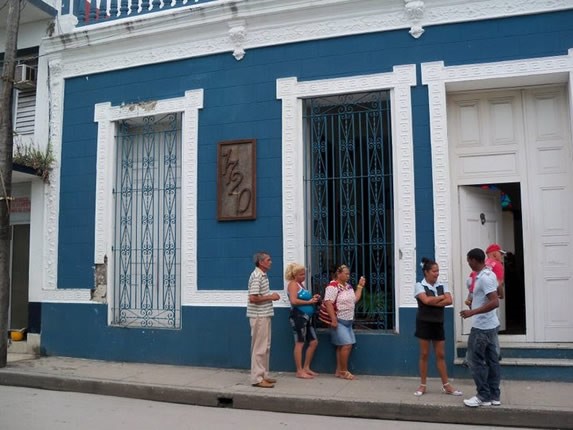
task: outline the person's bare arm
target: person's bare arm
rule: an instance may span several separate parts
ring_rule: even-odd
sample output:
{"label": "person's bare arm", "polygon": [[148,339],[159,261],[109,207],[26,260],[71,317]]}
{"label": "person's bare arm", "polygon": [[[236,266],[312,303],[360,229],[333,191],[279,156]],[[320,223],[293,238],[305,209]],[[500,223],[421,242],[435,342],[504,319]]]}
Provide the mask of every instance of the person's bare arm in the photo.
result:
{"label": "person's bare arm", "polygon": [[272,301],[275,301],[280,299],[280,295],[277,293],[271,293],[273,294],[263,295],[252,295],[254,294],[249,295],[249,302],[255,304],[259,304]]}
{"label": "person's bare arm", "polygon": [[504,299],[504,281],[498,281],[498,285],[497,290],[498,298],[500,299]]}
{"label": "person's bare arm", "polygon": [[294,306],[308,305],[317,303],[319,295],[315,295],[308,300],[303,300],[298,298],[299,285],[294,281],[290,281],[287,287],[288,294],[290,303]]}
{"label": "person's bare arm", "polygon": [[437,297],[441,299],[440,300],[435,306],[444,307],[448,306],[452,304],[452,297],[450,293],[448,292],[441,296],[439,296]]}
{"label": "person's bare arm", "polygon": [[337,318],[336,313],[334,310],[334,306],[332,301],[330,300],[326,300],[325,303],[326,309],[330,317],[331,323],[331,327],[336,328],[337,326]]}
{"label": "person's bare arm", "polygon": [[499,305],[499,299],[496,291],[490,292],[492,293],[487,294],[488,302],[478,308],[462,310],[460,313],[460,316],[465,319],[474,315],[479,314],[486,313],[492,310],[497,308]]}
{"label": "person's bare arm", "polygon": [[429,296],[424,292],[419,294],[415,297],[417,298],[424,304],[428,306],[440,306],[439,304],[441,300],[442,300],[440,296]]}
{"label": "person's bare arm", "polygon": [[366,283],[366,279],[362,276],[359,281],[359,282],[355,291],[355,303],[357,303],[360,299],[362,295],[363,287],[364,287]]}

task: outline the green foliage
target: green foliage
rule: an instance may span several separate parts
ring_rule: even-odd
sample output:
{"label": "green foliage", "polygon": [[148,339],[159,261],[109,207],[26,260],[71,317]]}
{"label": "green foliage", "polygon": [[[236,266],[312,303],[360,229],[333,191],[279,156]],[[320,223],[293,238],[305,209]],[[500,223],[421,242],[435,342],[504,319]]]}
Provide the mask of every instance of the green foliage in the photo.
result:
{"label": "green foliage", "polygon": [[49,183],[49,175],[55,162],[55,158],[52,149],[51,143],[49,143],[45,151],[42,150],[36,147],[32,144],[21,144],[15,143],[14,147],[13,158],[14,163],[34,169],[37,175],[41,177],[45,183]]}
{"label": "green foliage", "polygon": [[356,305],[356,319],[362,323],[363,328],[385,328],[386,310],[386,296],[384,292],[376,290],[374,292],[365,287],[360,300]]}

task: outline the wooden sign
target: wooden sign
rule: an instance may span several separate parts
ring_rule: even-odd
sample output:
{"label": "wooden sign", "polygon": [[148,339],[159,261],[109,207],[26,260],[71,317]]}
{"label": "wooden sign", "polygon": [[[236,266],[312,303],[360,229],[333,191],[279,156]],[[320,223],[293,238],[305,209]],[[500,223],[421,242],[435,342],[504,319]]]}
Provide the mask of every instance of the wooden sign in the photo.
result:
{"label": "wooden sign", "polygon": [[256,139],[240,140],[220,142],[218,146],[217,167],[217,184],[218,220],[222,221],[241,220],[250,220],[256,218]]}

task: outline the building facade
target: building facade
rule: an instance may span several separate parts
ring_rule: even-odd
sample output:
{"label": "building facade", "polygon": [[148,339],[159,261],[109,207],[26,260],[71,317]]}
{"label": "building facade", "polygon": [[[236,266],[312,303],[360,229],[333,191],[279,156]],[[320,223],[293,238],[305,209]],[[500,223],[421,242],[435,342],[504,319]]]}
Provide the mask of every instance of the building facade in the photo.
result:
{"label": "building facade", "polygon": [[[45,146],[39,146],[36,133],[37,125],[35,120],[38,79],[37,69],[41,39],[51,33],[50,29],[58,12],[58,6],[51,2],[33,0],[21,6],[18,33],[15,72],[13,90],[12,114],[14,151],[10,199],[10,287],[8,315],[8,329],[28,333],[28,342],[20,344],[19,352],[26,352],[26,346],[31,353],[39,347],[41,319],[41,278],[34,276],[42,272],[37,269],[42,266],[42,256],[34,250],[43,239],[39,232],[43,231],[44,197],[45,190],[42,172],[50,173],[40,168],[44,163],[37,163],[39,158],[49,160],[49,150],[46,139],[40,139]],[[0,10],[0,59],[3,65],[7,34],[6,28],[9,9],[8,5]],[[38,129],[42,130],[41,122]]]}
{"label": "building facade", "polygon": [[[41,309],[41,350],[46,354],[102,359],[237,368],[249,367],[249,327],[245,315],[246,285],[255,251],[265,250],[272,255],[271,288],[284,298],[275,305],[271,369],[292,371],[292,342],[283,277],[285,265],[294,261],[307,265],[307,285],[319,293],[327,282],[332,264],[348,264],[355,278],[364,274],[370,283],[357,311],[357,342],[350,367],[358,374],[416,375],[419,345],[413,336],[416,308],[413,291],[423,255],[439,262],[441,279],[453,290],[454,304],[446,313],[448,363],[455,376],[468,374],[459,364],[468,330],[456,316],[466,295],[466,250],[499,241],[506,250],[506,297],[500,310],[506,376],[556,378],[573,361],[572,270],[571,220],[573,175],[572,138],[573,9],[568,1],[442,1],[297,1],[249,0],[158,3],[109,0],[97,3],[77,2],[61,10],[54,35],[41,41],[36,119],[46,121],[39,143],[52,144],[58,161],[43,200],[42,244],[37,249],[31,293]],[[327,372],[335,368],[327,333],[321,333],[315,368]]]}

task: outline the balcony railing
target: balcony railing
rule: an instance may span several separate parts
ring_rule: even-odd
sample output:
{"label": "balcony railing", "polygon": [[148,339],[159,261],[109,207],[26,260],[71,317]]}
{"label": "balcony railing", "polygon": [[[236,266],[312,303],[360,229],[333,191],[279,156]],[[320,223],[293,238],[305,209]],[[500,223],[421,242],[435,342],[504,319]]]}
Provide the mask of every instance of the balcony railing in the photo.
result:
{"label": "balcony railing", "polygon": [[73,12],[76,16],[78,20],[78,26],[83,26],[91,24],[100,23],[112,20],[131,18],[145,14],[153,13],[161,11],[165,11],[183,7],[190,7],[219,0],[73,0]]}

